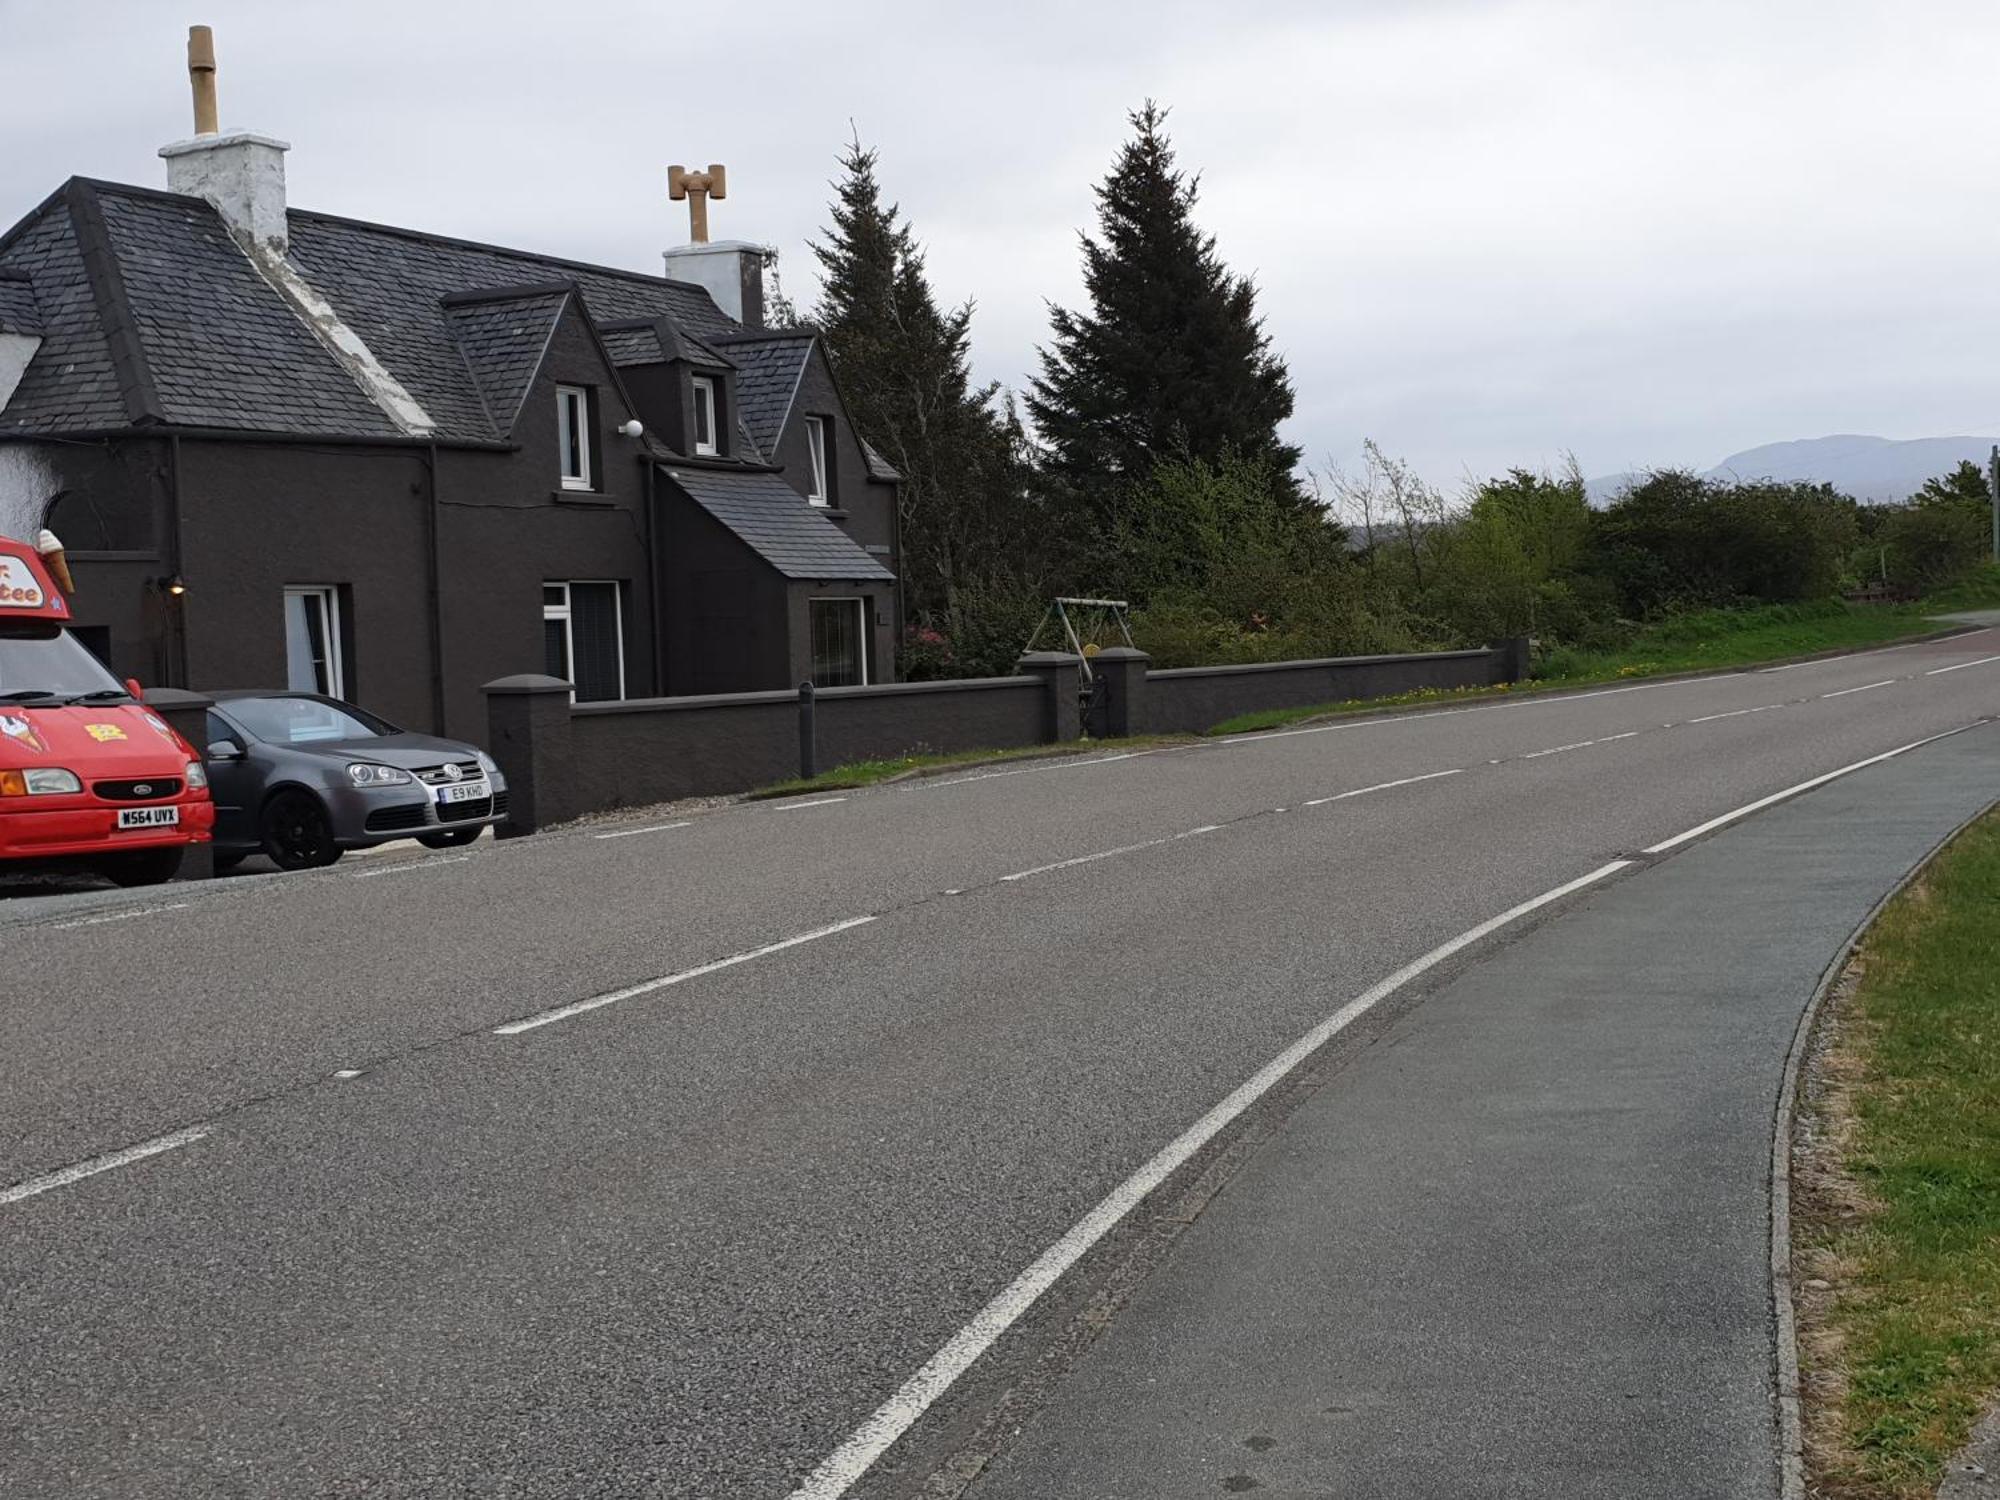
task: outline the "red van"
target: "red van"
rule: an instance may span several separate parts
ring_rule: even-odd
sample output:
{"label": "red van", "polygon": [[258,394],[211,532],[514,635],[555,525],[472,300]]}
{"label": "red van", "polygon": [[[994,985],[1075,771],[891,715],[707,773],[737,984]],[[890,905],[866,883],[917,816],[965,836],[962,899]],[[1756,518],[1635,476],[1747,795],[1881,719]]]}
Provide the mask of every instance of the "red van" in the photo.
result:
{"label": "red van", "polygon": [[200,756],[158,715],[136,700],[134,685],[121,685],[66,628],[70,607],[55,580],[69,577],[59,544],[45,531],[36,547],[0,536],[0,874],[42,867],[86,868],[123,885],[146,885],[172,878],[188,845],[209,841],[214,816]]}

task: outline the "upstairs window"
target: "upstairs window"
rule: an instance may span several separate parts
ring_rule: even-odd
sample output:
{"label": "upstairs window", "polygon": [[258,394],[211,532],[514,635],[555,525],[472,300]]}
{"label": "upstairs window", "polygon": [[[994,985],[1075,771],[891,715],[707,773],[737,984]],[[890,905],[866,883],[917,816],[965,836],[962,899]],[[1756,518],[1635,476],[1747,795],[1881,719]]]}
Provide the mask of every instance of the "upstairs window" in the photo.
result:
{"label": "upstairs window", "polygon": [[289,586],[283,591],[288,690],[343,697],[345,688],[342,654],[339,588],[331,585]]}
{"label": "upstairs window", "polygon": [[714,380],[710,377],[696,376],[692,381],[694,427],[692,450],[695,454],[712,455],[718,453],[717,432],[717,400]]}
{"label": "upstairs window", "polygon": [[589,392],[581,387],[557,386],[561,485],[563,489],[592,490],[592,459],[589,428]]}
{"label": "upstairs window", "polygon": [[831,504],[828,480],[827,445],[827,421],[824,417],[810,416],[804,419],[809,465],[809,487],[807,497],[813,505],[826,506]]}

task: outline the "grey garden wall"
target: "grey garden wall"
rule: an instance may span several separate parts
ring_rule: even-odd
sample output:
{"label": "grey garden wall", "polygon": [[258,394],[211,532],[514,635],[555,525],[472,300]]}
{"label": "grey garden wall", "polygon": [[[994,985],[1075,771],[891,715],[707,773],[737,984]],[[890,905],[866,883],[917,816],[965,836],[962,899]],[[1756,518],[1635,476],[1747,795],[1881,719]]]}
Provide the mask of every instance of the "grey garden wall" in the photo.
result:
{"label": "grey garden wall", "polygon": [[1263,710],[1294,708],[1389,696],[1425,689],[1447,689],[1491,685],[1511,680],[1503,650],[1483,649],[1451,652],[1343,658],[1147,671],[1143,687],[1144,703],[1135,716],[1131,733],[1203,732],[1238,715]]}
{"label": "grey garden wall", "polygon": [[[511,834],[525,833],[589,813],[698,796],[739,793],[801,773],[801,697],[795,690],[572,705],[565,682],[527,675],[486,684],[489,747],[513,788]],[[1203,731],[1242,712],[1511,681],[1526,674],[1525,641],[1480,650],[1151,672],[1143,652],[1120,648],[1099,653],[1090,719],[1097,736]],[[820,690],[812,696],[816,768],[915,754],[1026,747],[1077,740],[1084,731],[1081,661],[1063,653],[1038,653],[1022,658],[1019,676]]]}

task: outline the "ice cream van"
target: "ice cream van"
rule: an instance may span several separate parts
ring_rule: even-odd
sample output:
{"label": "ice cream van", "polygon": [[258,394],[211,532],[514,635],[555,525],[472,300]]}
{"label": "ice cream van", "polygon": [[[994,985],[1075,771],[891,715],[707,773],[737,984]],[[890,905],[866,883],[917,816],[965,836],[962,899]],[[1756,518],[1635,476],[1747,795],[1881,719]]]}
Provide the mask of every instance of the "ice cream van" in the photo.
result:
{"label": "ice cream van", "polygon": [[204,766],[190,745],[161,717],[138,701],[137,684],[122,684],[67,630],[73,586],[60,542],[44,530],[34,545],[0,536],[0,875],[41,867],[88,868],[124,886],[163,882],[177,873],[188,845],[209,841],[213,818]]}

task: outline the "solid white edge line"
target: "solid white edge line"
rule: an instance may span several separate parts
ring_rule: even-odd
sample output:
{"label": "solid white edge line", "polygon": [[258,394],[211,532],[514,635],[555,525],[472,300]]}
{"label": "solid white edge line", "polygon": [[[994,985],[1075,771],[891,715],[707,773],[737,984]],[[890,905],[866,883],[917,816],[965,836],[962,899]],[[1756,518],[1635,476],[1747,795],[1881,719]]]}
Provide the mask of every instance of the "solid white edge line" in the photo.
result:
{"label": "solid white edge line", "polygon": [[779,812],[831,805],[844,802],[849,799],[842,796],[796,802],[788,802],[774,809]]}
{"label": "solid white edge line", "polygon": [[1125,1180],[1002,1290],[885,1402],[791,1494],[790,1500],[838,1500],[988,1348],[992,1346],[1066,1271],[1170,1175],[1331,1038],[1392,993],[1466,947],[1538,909],[1628,868],[1634,861],[1616,860],[1488,919],[1401,968],[1333,1013],[1277,1056]]}
{"label": "solid white edge line", "polygon": [[1465,768],[1456,768],[1447,770],[1380,783],[1321,798],[1308,800],[1299,805],[1308,807],[1323,805],[1379,791],[1461,774]]}
{"label": "solid white edge line", "polygon": [[384,875],[431,869],[469,861],[470,855],[440,857],[436,856],[392,865],[385,868],[351,873],[351,878],[371,878]]}
{"label": "solid white edge line", "polygon": [[1886,679],[1881,681],[1831,692],[1820,695],[1822,701],[1849,695],[1893,684],[1899,679]]}
{"label": "solid white edge line", "polygon": [[1763,809],[1844,776],[1974,728],[1986,721],[1981,720],[1918,740],[1809,779],[1744,805],[1645,849],[1646,855],[1660,854]]}
{"label": "solid white edge line", "polygon": [[1993,655],[1971,661],[1963,662],[1928,670],[1925,675],[1938,675],[1966,668],[2000,661],[2000,655]]}
{"label": "solid white edge line", "polygon": [[1338,722],[1290,730],[1252,732],[1218,738],[1212,743],[1226,745],[1262,742],[1308,734],[1409,722],[1416,720],[1574,702],[1589,699],[1657,688],[1689,685],[1714,680],[1710,677],[1662,682],[1649,682],[1576,693],[1554,693],[1459,708],[1439,709],[1418,713],[1378,717],[1356,717]]}
{"label": "solid white edge line", "polygon": [[689,826],[687,820],[664,824],[596,834],[592,837],[597,840],[609,840],[683,828]]}
{"label": "solid white edge line", "polygon": [[686,970],[626,988],[562,1006],[493,1028],[493,1035],[511,1036],[628,999],[646,994],[875,921],[874,914],[852,918]]}
{"label": "solid white edge line", "polygon": [[943,777],[917,782],[914,789],[941,789],[993,779],[1057,771],[1068,771],[1110,764],[1115,762],[1152,755],[1155,751],[1143,750],[1123,752],[1106,756],[1087,756],[1067,759],[1058,764],[1029,766],[1020,768],[953,777]]}
{"label": "solid white edge line", "polygon": [[90,1176],[133,1163],[198,1141],[209,1133],[207,1127],[192,1127],[80,1162],[51,1173],[24,1181],[0,1190],[0,1205],[11,1204],[50,1190],[66,1186]]}

